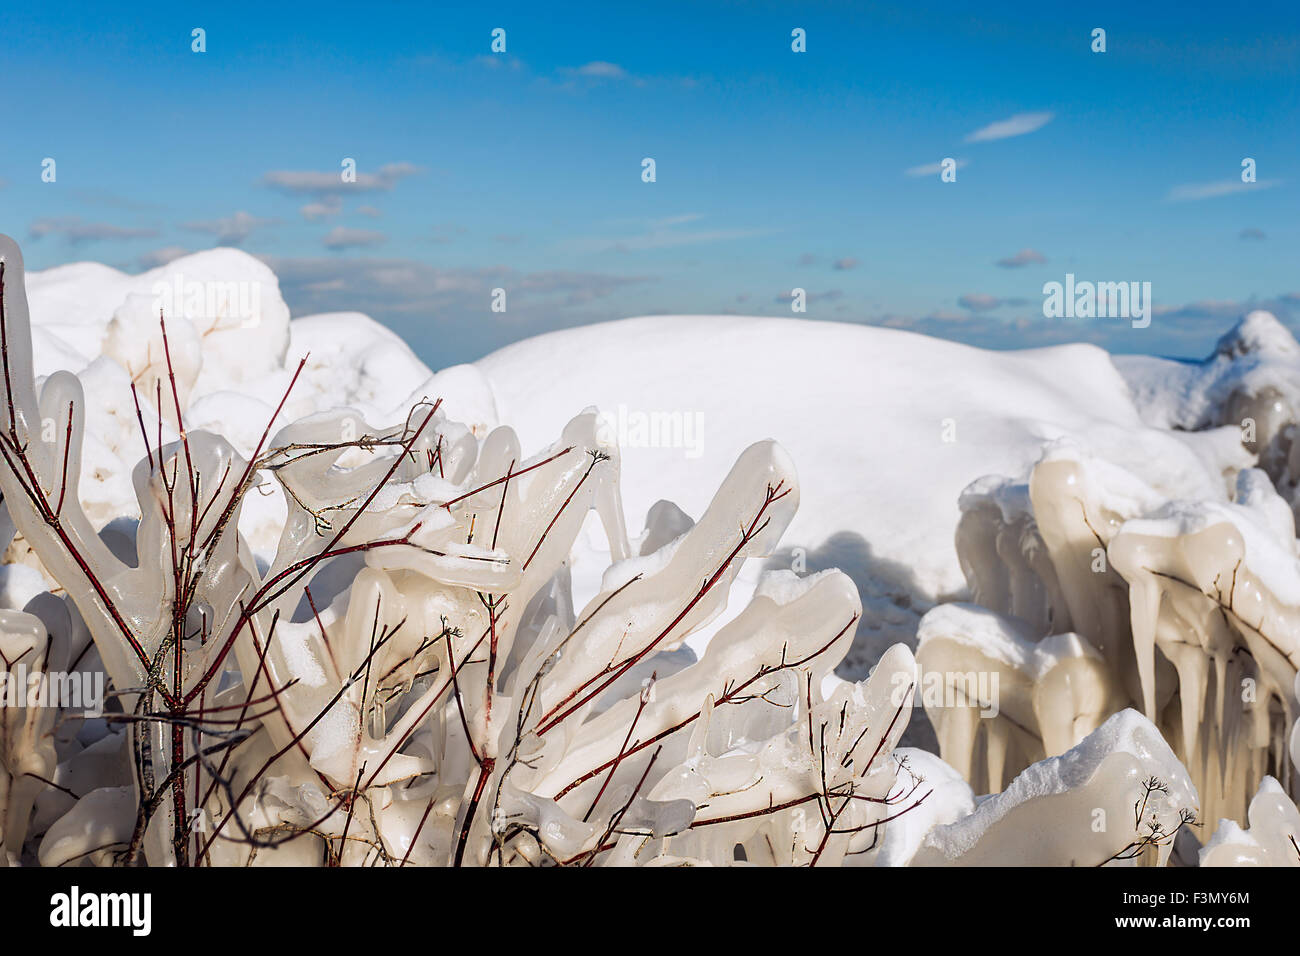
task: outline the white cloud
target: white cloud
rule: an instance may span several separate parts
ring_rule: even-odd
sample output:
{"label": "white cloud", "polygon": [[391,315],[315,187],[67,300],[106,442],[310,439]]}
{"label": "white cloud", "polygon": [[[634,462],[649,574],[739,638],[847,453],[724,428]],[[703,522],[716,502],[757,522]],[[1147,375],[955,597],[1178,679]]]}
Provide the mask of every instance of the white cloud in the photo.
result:
{"label": "white cloud", "polygon": [[639,87],[646,87],[649,81],[646,77],[634,75],[618,64],[606,61],[590,61],[578,67],[561,67],[556,72],[563,80],[561,87],[566,89],[587,88],[606,83],[624,83]]}
{"label": "white cloud", "polygon": [[326,247],[336,250],[377,245],[386,241],[387,237],[384,233],[372,230],[354,229],[337,226],[324,237],[323,242]]}
{"label": "white cloud", "polygon": [[277,224],[279,220],[260,218],[241,210],[230,216],[208,221],[198,221],[182,224],[182,228],[191,231],[211,234],[216,237],[218,243],[230,245],[240,245],[254,231],[265,226]]}
{"label": "white cloud", "polygon": [[996,264],[1004,268],[1018,268],[1033,264],[1041,264],[1047,261],[1046,257],[1041,253],[1031,248],[1023,248],[1014,255],[998,260]]}
{"label": "white cloud", "polygon": [[515,71],[521,71],[524,67],[523,61],[512,55],[500,53],[478,55],[472,59],[472,64],[494,70],[505,68]]}
{"label": "white cloud", "polygon": [[[943,167],[941,162],[935,162],[910,168],[904,171],[904,174],[911,177],[920,177],[937,175],[941,172]],[[954,168],[959,169],[965,167],[969,162],[965,159],[954,159]]]}
{"label": "white cloud", "polygon": [[647,221],[645,231],[639,234],[620,238],[587,238],[572,240],[567,244],[576,251],[591,252],[615,251],[626,252],[667,248],[756,237],[771,234],[769,229],[734,229],[692,230],[676,228],[703,218],[698,214],[683,214]]}
{"label": "white cloud", "polygon": [[39,239],[49,235],[60,235],[72,244],[110,239],[125,239],[154,237],[159,234],[155,229],[121,227],[106,223],[85,223],[78,217],[41,218],[32,223],[29,231],[33,239]]}
{"label": "white cloud", "polygon": [[959,297],[958,302],[961,306],[972,311],[986,311],[998,308],[1004,304],[1003,300],[993,295],[982,293],[967,293]]}
{"label": "white cloud", "polygon": [[348,269],[342,272],[336,257],[286,258],[263,256],[278,277],[297,314],[355,308],[386,315],[439,316],[449,322],[459,321],[466,315],[478,315],[487,310],[491,288],[501,286],[511,290],[511,316],[517,317],[515,301],[531,302],[544,307],[538,318],[553,318],[556,303],[578,306],[609,296],[625,288],[654,281],[654,277],[561,271],[519,272],[501,265],[472,268],[440,268],[415,260],[359,257],[349,260]]}
{"label": "white cloud", "polygon": [[969,143],[989,141],[1024,135],[1040,129],[1054,118],[1054,113],[1043,111],[1016,114],[1006,119],[989,124],[969,134],[964,141]]}
{"label": "white cloud", "polygon": [[618,64],[605,61],[592,61],[572,71],[575,75],[587,77],[613,79],[625,79],[630,75]]}
{"label": "white cloud", "polygon": [[665,217],[655,220],[651,220],[650,225],[657,228],[666,228],[691,222],[697,221],[703,218],[703,214],[695,213],[682,214]]}
{"label": "white cloud", "polygon": [[342,209],[342,199],[336,195],[326,195],[319,200],[310,202],[300,208],[301,216],[310,221],[316,221],[334,216],[340,213]]}
{"label": "white cloud", "polygon": [[[805,292],[804,300],[808,305],[819,301],[832,302],[840,300],[844,294],[841,289],[831,289],[821,292]],[[774,296],[773,302],[787,305],[793,301],[794,295],[792,291],[782,291]]]}
{"label": "white cloud", "polygon": [[188,250],[179,246],[167,246],[142,254],[138,259],[140,266],[147,270],[162,266],[188,254]]}
{"label": "white cloud", "polygon": [[402,179],[421,173],[423,168],[408,162],[397,162],[383,165],[374,173],[358,170],[355,182],[343,182],[342,169],[331,171],[302,171],[284,170],[270,171],[263,176],[263,184],[289,194],[310,194],[319,195],[340,194],[350,191],[389,191]]}
{"label": "white cloud", "polygon": [[1166,201],[1193,201],[1233,194],[1241,192],[1266,189],[1278,185],[1282,180],[1262,180],[1252,183],[1243,182],[1239,179],[1229,179],[1220,181],[1196,184],[1186,184],[1173,187],[1166,197]]}

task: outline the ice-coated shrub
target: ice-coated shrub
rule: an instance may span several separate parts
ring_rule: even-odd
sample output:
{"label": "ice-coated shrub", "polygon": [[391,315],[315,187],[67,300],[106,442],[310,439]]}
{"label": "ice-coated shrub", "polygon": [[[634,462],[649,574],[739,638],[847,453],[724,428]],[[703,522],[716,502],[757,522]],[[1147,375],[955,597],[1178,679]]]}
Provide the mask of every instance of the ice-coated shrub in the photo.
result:
{"label": "ice-coated shrub", "polygon": [[[447,418],[437,398],[415,404],[401,423],[377,428],[346,408],[285,424],[273,418],[247,459],[219,434],[187,430],[164,316],[158,325],[163,357],[134,399],[147,453],[132,473],[140,521],[93,525],[77,498],[87,408],[78,377],[59,371],[36,386],[20,250],[0,236],[0,481],[8,520],[58,587],[0,618],[2,665],[106,673],[110,699],[99,719],[65,706],[0,709],[0,847],[10,863],[190,865],[304,864],[347,865],[838,864],[871,862],[887,824],[923,801],[929,790],[891,754],[910,714],[915,662],[902,644],[885,653],[869,680],[822,691],[851,644],[860,606],[855,586],[841,572],[768,574],[747,607],[719,629],[698,661],[682,642],[725,610],[730,586],[745,560],[771,554],[799,504],[795,468],[778,445],[764,441],[745,450],[698,523],[634,555],[623,526],[618,449],[602,442],[594,410],[577,415],[550,449],[526,458],[509,427],[479,437]],[[574,539],[592,509],[601,517],[615,562],[587,606],[573,607],[568,562]],[[267,480],[282,487],[289,509],[273,562],[261,566],[238,531],[241,506]]]}

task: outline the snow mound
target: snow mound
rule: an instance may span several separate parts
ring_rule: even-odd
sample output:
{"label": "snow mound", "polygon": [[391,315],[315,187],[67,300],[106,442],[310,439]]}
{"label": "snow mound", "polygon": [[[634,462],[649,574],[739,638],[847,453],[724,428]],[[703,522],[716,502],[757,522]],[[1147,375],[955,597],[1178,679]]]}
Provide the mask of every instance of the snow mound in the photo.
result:
{"label": "snow mound", "polygon": [[[243,456],[251,454],[292,382],[300,360],[306,360],[276,426],[325,410],[349,406],[371,421],[398,421],[415,401],[444,399],[444,410],[482,436],[498,423],[493,396],[482,374],[472,366],[457,366],[434,374],[397,335],[360,313],[332,313],[291,320],[274,272],[261,261],[239,249],[219,248],[183,257],[135,276],[95,263],[75,263],[25,275],[31,313],[35,371],[41,379],[60,369],[78,374],[86,393],[89,428],[82,462],[81,495],[89,518],[99,526],[118,516],[136,514],[138,506],[128,476],[145,453],[131,388],[135,383],[145,421],[155,427],[157,386],[161,382],[165,441],[177,434],[164,354],[171,354],[185,424],[189,430],[211,430],[226,436]],[[249,500],[240,526],[257,555],[273,554],[285,506],[278,490]],[[166,317],[167,341],[163,343],[158,312]]]}
{"label": "snow mound", "polygon": [[1167,496],[1226,498],[1222,474],[1182,438],[1145,428],[1122,378],[1104,351],[1086,344],[998,353],[897,330],[803,320],[724,316],[641,317],[551,333],[506,347],[476,363],[490,383],[501,417],[516,428],[526,449],[538,448],[575,412],[596,403],[623,449],[623,493],[633,529],[659,497],[668,497],[689,514],[700,514],[712,488],[746,445],[769,436],[783,444],[798,464],[805,502],[786,536],[792,547],[772,557],[773,564],[807,571],[839,566],[853,576],[865,604],[855,662],[864,667],[895,640],[912,642],[918,616],[939,599],[964,596],[965,586],[953,544],[960,494],[969,483],[987,474],[1022,475],[1039,459],[1044,443],[1066,436],[1135,473]]}
{"label": "snow mound", "polygon": [[1300,346],[1286,327],[1267,311],[1256,310],[1249,313],[1230,330],[1222,336],[1216,345],[1215,355],[1236,358],[1247,356],[1255,356],[1263,359],[1300,361]]}
{"label": "snow mound", "polygon": [[1287,403],[1289,410],[1300,408],[1300,345],[1288,329],[1270,313],[1258,309],[1248,314],[1220,338],[1212,354],[1198,364],[1184,363],[1144,356],[1117,356],[1114,363],[1131,387],[1136,402],[1146,421],[1159,427],[1197,430],[1225,424],[1240,424],[1238,413],[1247,407],[1248,400],[1274,397]]}

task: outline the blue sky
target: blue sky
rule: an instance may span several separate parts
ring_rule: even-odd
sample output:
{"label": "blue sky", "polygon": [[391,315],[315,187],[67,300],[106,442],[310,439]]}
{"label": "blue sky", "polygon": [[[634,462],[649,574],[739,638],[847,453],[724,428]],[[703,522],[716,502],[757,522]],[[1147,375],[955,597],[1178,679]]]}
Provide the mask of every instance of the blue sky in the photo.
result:
{"label": "blue sky", "polygon": [[[537,331],[632,315],[669,312],[790,315],[790,290],[808,291],[807,318],[890,325],[1004,349],[1083,339],[1120,351],[1200,356],[1243,309],[1260,305],[1299,325],[1300,12],[1293,2],[1188,8],[1186,4],[770,4],[252,4],[5,4],[0,13],[0,228],[21,240],[31,269],[90,259],[135,272],[183,251],[235,244],[274,266],[294,313],[363,310],[398,330],[433,367],[469,360]],[[1157,313],[1146,330],[1116,320],[1044,319],[1042,286],[1070,272],[1082,280],[1151,282]],[[961,163],[954,183],[914,172],[947,156]],[[360,181],[344,186],[338,172],[345,156],[356,159]],[[1257,161],[1257,183],[1240,183],[1242,158]],[[506,29],[506,54],[490,53],[491,30]],[[506,288],[507,312],[491,312],[491,289]],[[206,53],[191,52],[191,29],[206,29]],[[1093,28],[1107,30],[1107,52],[1091,52]],[[41,182],[43,158],[57,160],[57,182]],[[791,51],[793,28],[806,30],[807,53]],[[655,158],[657,181],[641,181],[642,158]]]}

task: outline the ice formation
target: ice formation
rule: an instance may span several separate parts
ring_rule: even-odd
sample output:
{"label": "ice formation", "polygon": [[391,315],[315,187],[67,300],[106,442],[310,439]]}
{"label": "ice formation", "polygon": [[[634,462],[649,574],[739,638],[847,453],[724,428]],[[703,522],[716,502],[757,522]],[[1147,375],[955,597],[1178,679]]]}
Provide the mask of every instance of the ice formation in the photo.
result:
{"label": "ice formation", "polygon": [[[79,377],[61,369],[36,382],[21,256],[13,241],[0,236],[0,339],[6,400],[0,438],[0,483],[12,529],[28,549],[27,562],[59,585],[1,619],[3,659],[107,672],[112,693],[102,717],[84,720],[74,711],[7,710],[1,751],[4,854],[10,862],[183,865],[304,864],[835,864],[873,862],[887,825],[923,803],[929,791],[891,754],[909,719],[916,666],[906,646],[893,646],[861,683],[834,682],[830,674],[850,648],[861,607],[853,582],[841,572],[765,574],[749,604],[716,633],[699,661],[681,645],[722,613],[743,563],[773,551],[799,503],[792,460],[772,441],[746,448],[697,522],[666,521],[676,534],[650,532],[634,554],[622,521],[619,448],[601,439],[594,409],[575,416],[549,448],[526,457],[507,426],[477,434],[421,395],[392,427],[376,428],[354,407],[320,411],[272,430],[292,399],[276,400],[260,432],[238,446],[186,419],[208,375],[203,339],[160,321],[156,336],[132,304],[133,335],[107,332],[132,372],[141,453],[130,474],[138,521],[92,521],[81,495],[89,406]],[[596,512],[615,561],[585,608],[572,604],[568,560],[586,513]],[[277,545],[262,561],[242,534],[241,512],[266,475],[281,488],[285,512]],[[265,331],[273,355],[289,339],[278,322],[230,330],[237,336]],[[309,369],[305,360],[287,377],[286,396]]]}
{"label": "ice formation", "polygon": [[1155,727],[1134,710],[1119,711],[1066,754],[1036,763],[1021,773],[1005,790],[980,802],[972,814],[931,830],[910,864],[916,866],[952,865],[973,866],[1001,865],[1056,866],[1123,864],[1165,865],[1172,853],[1177,835],[1197,817],[1197,794],[1181,765]]}
{"label": "ice formation", "polygon": [[1300,812],[1280,784],[1270,776],[1265,776],[1249,807],[1248,814],[1249,827],[1245,829],[1229,818],[1222,820],[1213,836],[1199,853],[1200,866],[1300,866]]}
{"label": "ice formation", "polygon": [[[1061,753],[1119,707],[1136,707],[1159,728],[1195,781],[1206,817],[1245,820],[1248,801],[1268,774],[1294,793],[1296,782],[1286,743],[1297,714],[1295,683],[1300,657],[1300,571],[1292,510],[1262,469],[1227,467],[1218,476],[1196,468],[1175,488],[1115,455],[1063,440],[1049,446],[1026,479],[986,478],[972,484],[963,495],[955,544],[974,599],[988,610],[938,608],[920,626],[919,660],[924,671],[957,672],[974,666],[1001,674],[1005,713],[989,720],[971,720],[971,709],[933,708],[943,753],[976,785],[996,784],[1038,758]],[[1207,403],[1196,422],[1215,427],[1251,393],[1241,381],[1229,388],[1221,363],[1248,359],[1248,369],[1239,379],[1255,384],[1261,368],[1271,368],[1274,382],[1286,378],[1278,368],[1254,360],[1261,339],[1295,341],[1269,316],[1255,312],[1221,343],[1218,353],[1197,374],[1213,380],[1195,392]],[[1057,705],[1050,731],[1040,710],[1027,706],[1042,674],[1042,657],[1055,662],[1063,640],[1075,662],[1066,694],[1039,694]],[[1238,441],[1237,429],[1217,428],[1206,435]],[[1229,496],[1214,486],[1223,477],[1233,482]],[[1275,348],[1300,361],[1300,349],[1283,350],[1274,340]],[[1289,432],[1269,426],[1272,437]]]}
{"label": "ice formation", "polygon": [[1086,639],[1072,632],[1035,639],[1022,622],[973,605],[953,604],[936,607],[921,621],[916,655],[921,674],[919,698],[927,708],[945,757],[979,793],[999,793],[1012,774],[1050,755],[1063,754],[1085,738],[1122,705],[1123,697],[1103,657]]}

